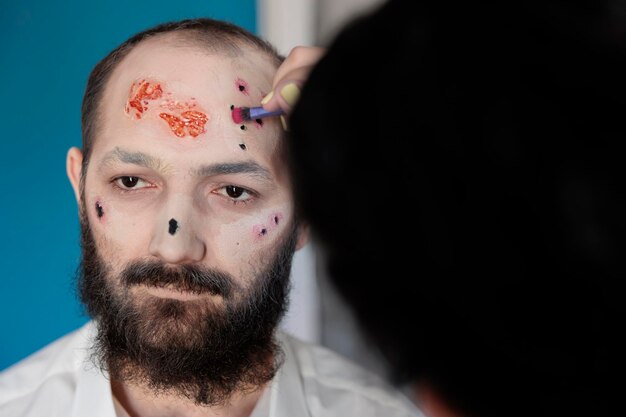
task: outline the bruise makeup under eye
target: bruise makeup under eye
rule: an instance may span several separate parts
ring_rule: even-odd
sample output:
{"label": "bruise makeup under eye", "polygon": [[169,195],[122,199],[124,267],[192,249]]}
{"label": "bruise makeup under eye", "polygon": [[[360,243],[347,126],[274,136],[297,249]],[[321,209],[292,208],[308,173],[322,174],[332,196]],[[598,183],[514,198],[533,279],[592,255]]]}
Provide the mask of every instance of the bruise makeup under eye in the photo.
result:
{"label": "bruise makeup under eye", "polygon": [[130,88],[128,100],[125,106],[125,113],[136,120],[141,119],[155,107],[160,119],[164,121],[175,136],[181,138],[188,136],[194,138],[205,132],[205,126],[209,119],[208,115],[200,109],[194,97],[184,99],[175,97],[172,93],[168,91],[164,83],[156,80],[139,79],[133,82]]}

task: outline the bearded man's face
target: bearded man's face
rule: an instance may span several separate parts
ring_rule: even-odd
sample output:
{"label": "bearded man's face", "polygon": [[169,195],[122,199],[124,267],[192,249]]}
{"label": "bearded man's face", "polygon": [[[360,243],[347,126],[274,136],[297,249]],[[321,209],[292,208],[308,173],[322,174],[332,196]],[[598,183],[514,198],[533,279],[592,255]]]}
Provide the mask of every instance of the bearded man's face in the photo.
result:
{"label": "bearded man's face", "polygon": [[[114,380],[135,382],[157,390],[177,393],[203,404],[222,404],[235,390],[257,386],[271,380],[281,357],[272,336],[286,308],[292,255],[305,241],[297,229],[287,171],[281,151],[281,127],[274,119],[244,130],[230,119],[231,106],[253,106],[270,89],[274,68],[262,53],[244,48],[244,58],[171,47],[152,39],[138,44],[113,72],[103,95],[97,137],[89,155],[88,169],[81,175],[82,155],[74,148],[68,155],[68,171],[81,206],[82,263],[78,274],[81,299],[98,326],[96,356]],[[172,123],[178,117],[182,124]]]}

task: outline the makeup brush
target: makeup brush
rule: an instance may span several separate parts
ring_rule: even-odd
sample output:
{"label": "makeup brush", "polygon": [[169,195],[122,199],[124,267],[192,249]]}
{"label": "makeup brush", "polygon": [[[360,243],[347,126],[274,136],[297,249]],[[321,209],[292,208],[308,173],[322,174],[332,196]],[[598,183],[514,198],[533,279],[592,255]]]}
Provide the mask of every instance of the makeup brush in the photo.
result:
{"label": "makeup brush", "polygon": [[232,119],[234,123],[239,124],[248,121],[268,117],[281,115],[285,112],[281,109],[274,111],[269,111],[265,109],[261,106],[257,107],[237,107],[232,110]]}

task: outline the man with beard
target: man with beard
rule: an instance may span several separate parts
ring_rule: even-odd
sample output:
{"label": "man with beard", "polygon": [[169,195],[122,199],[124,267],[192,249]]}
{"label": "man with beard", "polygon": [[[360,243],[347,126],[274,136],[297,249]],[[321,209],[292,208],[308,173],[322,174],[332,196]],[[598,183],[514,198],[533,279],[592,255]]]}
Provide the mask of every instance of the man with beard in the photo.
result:
{"label": "man with beard", "polygon": [[268,43],[231,24],[205,18],[162,24],[131,37],[96,65],[88,81],[82,108],[83,147],[69,150],[66,169],[79,204],[82,250],[78,284],[81,298],[93,320],[4,372],[0,378],[0,416],[278,416],[407,416],[420,414],[405,397],[373,375],[322,347],[310,345],[276,330],[286,308],[292,255],[307,241],[306,230],[295,218],[291,187],[284,158],[283,130],[278,120],[269,118],[236,123],[231,113],[234,108],[257,105],[272,88],[272,78],[282,59]]}

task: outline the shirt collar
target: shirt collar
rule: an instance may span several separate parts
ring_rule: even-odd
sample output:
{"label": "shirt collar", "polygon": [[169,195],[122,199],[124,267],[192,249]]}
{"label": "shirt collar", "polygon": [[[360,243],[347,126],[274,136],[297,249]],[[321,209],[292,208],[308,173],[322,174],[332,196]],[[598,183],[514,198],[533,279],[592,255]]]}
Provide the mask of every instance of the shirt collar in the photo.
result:
{"label": "shirt collar", "polygon": [[270,413],[270,417],[283,417],[308,416],[309,412],[305,398],[301,374],[296,356],[291,344],[289,342],[289,337],[285,334],[279,331],[278,338],[281,346],[285,355],[284,362],[271,385]]}
{"label": "shirt collar", "polygon": [[80,336],[84,336],[80,349],[85,349],[86,354],[76,355],[80,362],[76,364],[78,370],[77,374],[76,389],[71,417],[82,417],[86,416],[95,417],[111,417],[116,416],[114,408],[110,382],[107,375],[94,364],[90,359],[90,354],[93,343],[95,339],[96,331],[94,324],[91,322],[86,325],[85,332]]}

